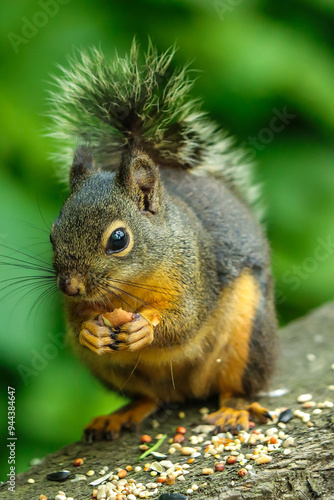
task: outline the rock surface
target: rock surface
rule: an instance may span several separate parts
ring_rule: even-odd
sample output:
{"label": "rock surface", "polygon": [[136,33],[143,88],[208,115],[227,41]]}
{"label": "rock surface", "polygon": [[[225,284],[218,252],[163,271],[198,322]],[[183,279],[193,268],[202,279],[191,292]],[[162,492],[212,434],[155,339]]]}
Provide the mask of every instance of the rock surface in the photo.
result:
{"label": "rock surface", "polygon": [[[303,409],[297,402],[297,396],[310,392],[317,403],[327,400],[334,401],[334,391],[327,387],[334,384],[334,371],[330,368],[334,362],[334,302],[318,309],[307,316],[290,324],[279,332],[279,356],[276,373],[270,384],[270,389],[288,388],[289,392],[281,397],[262,396],[261,404],[272,410],[281,407],[300,409],[311,414],[311,419],[315,426],[311,429],[297,417],[288,423],[285,432],[294,438],[296,446],[291,448],[291,454],[284,456],[283,451],[273,454],[273,459],[267,464],[256,466],[244,477],[238,477],[239,465],[226,466],[223,472],[217,472],[208,476],[202,476],[203,467],[214,467],[215,457],[196,459],[184,481],[176,481],[174,486],[162,486],[159,493],[174,492],[186,494],[186,490],[194,483],[207,485],[192,494],[192,498],[205,498],[214,500],[261,499],[334,499],[334,408],[325,409],[318,415],[312,414],[312,409]],[[170,439],[175,433],[175,428],[179,425],[186,427],[189,434],[192,427],[201,423],[199,408],[205,405],[214,411],[216,402],[210,401],[180,406],[160,412],[154,419],[160,423],[157,429],[152,428],[152,418],[146,422],[140,434],[125,433],[116,441],[90,444],[79,442],[71,444],[59,451],[46,457],[40,464],[17,476],[15,495],[8,492],[6,483],[0,486],[0,498],[6,500],[13,498],[21,500],[38,500],[40,494],[44,494],[53,500],[60,489],[76,500],[90,500],[94,488],[88,484],[99,477],[98,472],[106,465],[112,470],[130,465],[134,467],[138,464],[140,438],[141,434],[150,434],[154,437],[158,433],[166,433]],[[71,472],[70,478],[61,484],[46,480],[47,473],[65,469]],[[130,472],[129,476],[145,483],[157,480],[147,472]],[[71,482],[75,474],[83,474],[92,469],[96,474],[83,481]],[[178,454],[167,456],[174,462],[185,462],[189,459]],[[76,458],[85,458],[85,463],[79,467],[74,467],[73,463]],[[158,452],[167,453],[169,446],[166,440]],[[187,415],[181,421],[179,411],[184,411]],[[33,484],[28,483],[29,478],[36,480]],[[256,426],[266,430],[267,425]],[[154,460],[149,457],[143,462]]]}

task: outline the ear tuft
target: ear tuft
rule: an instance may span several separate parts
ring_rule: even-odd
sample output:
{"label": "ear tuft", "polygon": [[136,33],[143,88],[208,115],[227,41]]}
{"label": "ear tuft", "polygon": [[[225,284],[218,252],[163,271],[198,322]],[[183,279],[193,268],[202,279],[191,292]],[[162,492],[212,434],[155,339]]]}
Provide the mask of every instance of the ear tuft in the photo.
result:
{"label": "ear tuft", "polygon": [[158,197],[160,178],[158,169],[152,160],[145,154],[139,154],[132,160],[131,170],[132,168],[135,183],[139,191],[140,197],[140,209],[144,212],[148,212],[152,214],[157,213],[159,200]]}
{"label": "ear tuft", "polygon": [[119,178],[122,184],[127,190],[130,196],[138,205],[139,210],[143,213],[148,214],[157,214],[161,205],[161,186],[159,169],[146,153],[137,150],[130,156],[125,153],[119,172]]}
{"label": "ear tuft", "polygon": [[70,188],[72,192],[86,179],[90,176],[94,168],[94,163],[90,148],[86,145],[82,145],[77,148],[75,153],[69,176]]}

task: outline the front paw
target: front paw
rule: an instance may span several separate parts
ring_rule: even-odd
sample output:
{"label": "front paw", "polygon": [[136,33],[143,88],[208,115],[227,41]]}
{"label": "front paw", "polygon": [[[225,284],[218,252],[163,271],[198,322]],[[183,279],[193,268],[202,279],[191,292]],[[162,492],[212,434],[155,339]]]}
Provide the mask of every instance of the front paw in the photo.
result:
{"label": "front paw", "polygon": [[100,315],[96,319],[87,321],[83,323],[82,328],[79,335],[79,340],[80,344],[88,348],[96,354],[101,355],[109,353],[114,353],[117,347],[117,334],[109,327],[105,325]]}
{"label": "front paw", "polygon": [[153,342],[154,334],[153,330],[154,326],[158,321],[155,315],[152,323],[141,314],[133,314],[128,313],[133,319],[117,326],[111,324],[110,320],[110,316],[100,314],[96,319],[87,321],[83,323],[79,338],[80,343],[84,346],[88,348],[93,352],[100,355],[117,351],[126,350],[134,352],[139,350]]}
{"label": "front paw", "polygon": [[134,319],[130,322],[126,323],[119,327],[119,332],[117,336],[117,350],[126,350],[134,352],[140,350],[149,345],[153,342],[154,337],[154,333],[153,324],[143,316],[140,314],[135,314]]}

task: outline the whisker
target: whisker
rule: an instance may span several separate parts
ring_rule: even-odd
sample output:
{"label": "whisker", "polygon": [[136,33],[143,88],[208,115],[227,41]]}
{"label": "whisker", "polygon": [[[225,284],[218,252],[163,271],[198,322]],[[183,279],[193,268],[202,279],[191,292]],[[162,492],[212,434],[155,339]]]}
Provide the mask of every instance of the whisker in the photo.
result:
{"label": "whisker", "polygon": [[47,229],[49,234],[50,234],[51,230],[51,225],[48,224],[45,219],[42,213],[41,209],[38,198],[36,201],[37,201],[37,205],[38,207],[39,213],[43,222],[44,222],[44,224]]}
{"label": "whisker", "polygon": [[150,291],[154,291],[158,292],[172,295],[176,293],[166,288],[161,287],[155,287],[148,285],[142,285],[138,283],[112,278],[104,278],[109,281],[116,282],[122,284],[133,286],[139,288]]}
{"label": "whisker", "polygon": [[[34,289],[36,289],[43,285],[50,285],[50,282],[44,282],[39,280],[35,280],[34,278],[23,278],[18,279],[18,277],[16,280],[10,279],[11,282],[5,286],[4,285],[1,289],[0,287],[0,292],[2,293],[7,289],[14,287],[14,290],[19,290],[20,285],[22,287],[25,285],[34,286]],[[7,297],[6,295],[1,298],[3,299]],[[2,280],[7,282],[10,280]]]}
{"label": "whisker", "polygon": [[[110,300],[110,297],[108,297],[108,294],[115,298],[118,298],[116,294],[115,294],[111,291],[106,289],[103,285],[97,285],[97,289],[102,295],[102,299],[105,306],[106,308],[106,304],[105,300]],[[95,303],[100,303],[100,299],[95,301],[97,302]]]}
{"label": "whisker", "polygon": [[[110,294],[115,298],[119,300],[125,304],[131,310],[133,310],[133,312],[137,312],[137,309],[135,308],[123,298],[110,289],[110,287],[105,287],[102,285],[101,284],[99,288],[100,290],[102,289],[106,292]],[[120,290],[119,288],[118,290]]]}
{"label": "whisker", "polygon": [[[111,285],[113,289],[114,289],[124,294],[128,297],[133,299],[140,303],[140,304],[145,306],[149,309],[154,310],[160,312],[159,310],[147,302],[134,295],[129,292],[124,291],[124,290],[113,285]],[[124,300],[123,298],[122,300]],[[110,288],[110,285],[109,286]]]}
{"label": "whisker", "polygon": [[45,300],[49,299],[54,293],[58,291],[57,287],[50,287],[50,288],[45,291],[44,291],[37,297],[32,306],[29,313],[28,314],[28,319],[30,318],[32,313],[36,306],[36,314],[41,306]]}
{"label": "whisker", "polygon": [[47,245],[48,249],[47,251],[51,251],[51,247],[49,241],[47,240],[46,242],[45,238],[35,237],[30,237],[31,240],[35,240],[35,241],[28,245],[25,245],[25,249],[30,249],[30,248],[42,245]]}
{"label": "whisker", "polygon": [[119,388],[117,392],[119,392],[121,391],[123,395],[123,389],[130,380],[132,376],[137,368],[139,364],[141,356],[141,353],[139,353],[137,362],[136,363],[130,374],[128,378],[123,385]]}
{"label": "whisker", "polygon": [[[0,261],[1,266],[2,265],[20,268],[21,269],[26,269],[38,271],[42,271],[50,273],[56,274],[55,270],[50,268],[38,267],[37,265],[31,264],[19,264],[12,262]],[[11,259],[16,260],[18,260],[12,257],[10,257]]]}
{"label": "whisker", "polygon": [[[53,269],[52,262],[49,260],[42,258],[44,259],[39,259],[35,257],[31,256],[28,256],[33,262],[29,261],[30,260],[20,258],[16,256],[3,254],[0,254],[0,257],[12,260],[25,264],[36,265],[40,265]],[[16,252],[22,253],[17,250]],[[36,264],[34,261],[38,262]],[[28,254],[24,254],[22,255],[26,255]]]}
{"label": "whisker", "polygon": [[47,283],[48,285],[50,280],[54,280],[54,276],[28,276],[24,277],[16,277],[5,279],[0,281],[0,284],[11,282],[9,284],[1,288],[0,287],[0,292],[4,291],[7,288],[15,285],[19,285],[22,283],[28,282],[32,285],[36,284],[38,285],[43,284],[43,280],[47,280]]}
{"label": "whisker", "polygon": [[[40,263],[40,264],[47,265],[51,265],[53,264],[45,259],[36,258],[38,257],[26,253],[22,251],[8,246],[3,244],[0,244],[0,246],[9,250],[13,252],[18,253],[22,255]],[[1,257],[5,257],[18,260],[19,261],[24,262],[26,262],[21,259],[16,258],[11,256],[4,255],[0,255]]]}
{"label": "whisker", "polygon": [[[11,312],[11,314],[13,314],[15,310],[21,302],[31,295],[33,293],[37,290],[35,289],[30,289],[20,297],[20,300],[16,303]],[[36,301],[41,299],[41,297],[44,301],[44,296],[46,299],[49,295],[50,291],[54,292],[57,290],[49,286],[49,288],[43,290],[37,298]],[[27,320],[29,319],[32,312],[32,308],[31,307],[30,311],[27,316]],[[7,295],[6,297],[12,293],[16,291],[15,290],[11,290]],[[22,286],[22,288],[27,288],[28,286],[27,284]]]}
{"label": "whisker", "polygon": [[172,385],[174,390],[176,389],[175,384],[173,369],[172,364],[172,360],[170,360],[170,367],[171,375]]}
{"label": "whisker", "polygon": [[8,288],[12,286],[20,286],[22,283],[22,286],[31,286],[33,290],[38,288],[44,285],[54,285],[54,283],[50,283],[50,281],[45,282],[43,281],[39,281],[31,280],[28,278],[29,279],[25,279],[17,280],[14,282],[8,284],[0,289],[1,292]]}
{"label": "whisker", "polygon": [[26,280],[31,279],[35,280],[52,279],[54,280],[54,276],[42,275],[35,275],[31,276],[15,276],[1,280],[0,279],[0,284],[6,282],[16,280]]}
{"label": "whisker", "polygon": [[15,219],[22,224],[23,224],[34,229],[42,232],[48,235],[50,234],[49,231],[31,223],[30,221],[27,221],[23,219],[17,218],[19,219]]}
{"label": "whisker", "polygon": [[[48,249],[41,252],[38,254],[41,256],[47,253],[50,255],[51,250],[49,247]],[[51,260],[49,262],[52,266]]]}
{"label": "whisker", "polygon": [[[50,283],[40,283],[38,287],[31,288],[32,283],[31,282],[27,283],[23,283],[21,286],[18,282],[14,284],[20,286],[19,290],[22,291],[23,289],[30,288],[27,293],[20,297],[20,302],[29,294],[35,292],[39,289],[41,288],[50,287]],[[2,297],[2,301],[6,299],[11,295],[18,292],[18,288],[13,288],[7,293]],[[6,285],[8,286],[1,289],[1,294],[5,289],[10,287],[10,285]]]}
{"label": "whisker", "polygon": [[[42,296],[42,294],[46,293],[47,291],[52,289],[56,290],[58,290],[51,285],[49,284],[41,284],[39,288],[44,288],[43,292],[39,295]],[[22,296],[20,300],[22,300],[28,296],[29,295],[37,291],[39,289],[35,288],[34,289],[28,290],[28,292]],[[24,285],[23,286],[23,287],[28,288],[28,284]],[[48,288],[44,289],[48,286]]]}
{"label": "whisker", "polygon": [[100,291],[102,295],[102,301],[106,309],[107,309],[107,302],[109,299],[109,297],[104,293],[104,289],[100,288],[98,288]]}

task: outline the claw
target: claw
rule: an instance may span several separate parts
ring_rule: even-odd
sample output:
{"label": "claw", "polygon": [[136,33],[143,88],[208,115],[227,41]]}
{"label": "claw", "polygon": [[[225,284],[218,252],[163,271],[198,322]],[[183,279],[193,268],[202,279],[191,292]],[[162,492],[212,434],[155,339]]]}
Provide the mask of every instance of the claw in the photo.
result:
{"label": "claw", "polygon": [[96,430],[90,429],[86,429],[84,432],[84,439],[85,441],[90,443],[94,442],[98,440],[98,433]]}
{"label": "claw", "polygon": [[104,439],[108,441],[112,440],[112,436],[110,431],[106,432],[104,435]]}
{"label": "claw", "polygon": [[263,407],[259,404],[259,403],[255,402],[249,406],[248,411],[253,415],[259,420],[264,423],[269,419],[272,421],[272,417],[267,409]]}
{"label": "claw", "polygon": [[214,413],[207,416],[206,420],[208,423],[212,423],[216,425],[215,431],[216,433],[225,432],[237,433],[241,430],[248,430],[249,426],[249,413],[244,410],[237,410],[230,408],[226,407],[222,407],[219,411]]}

